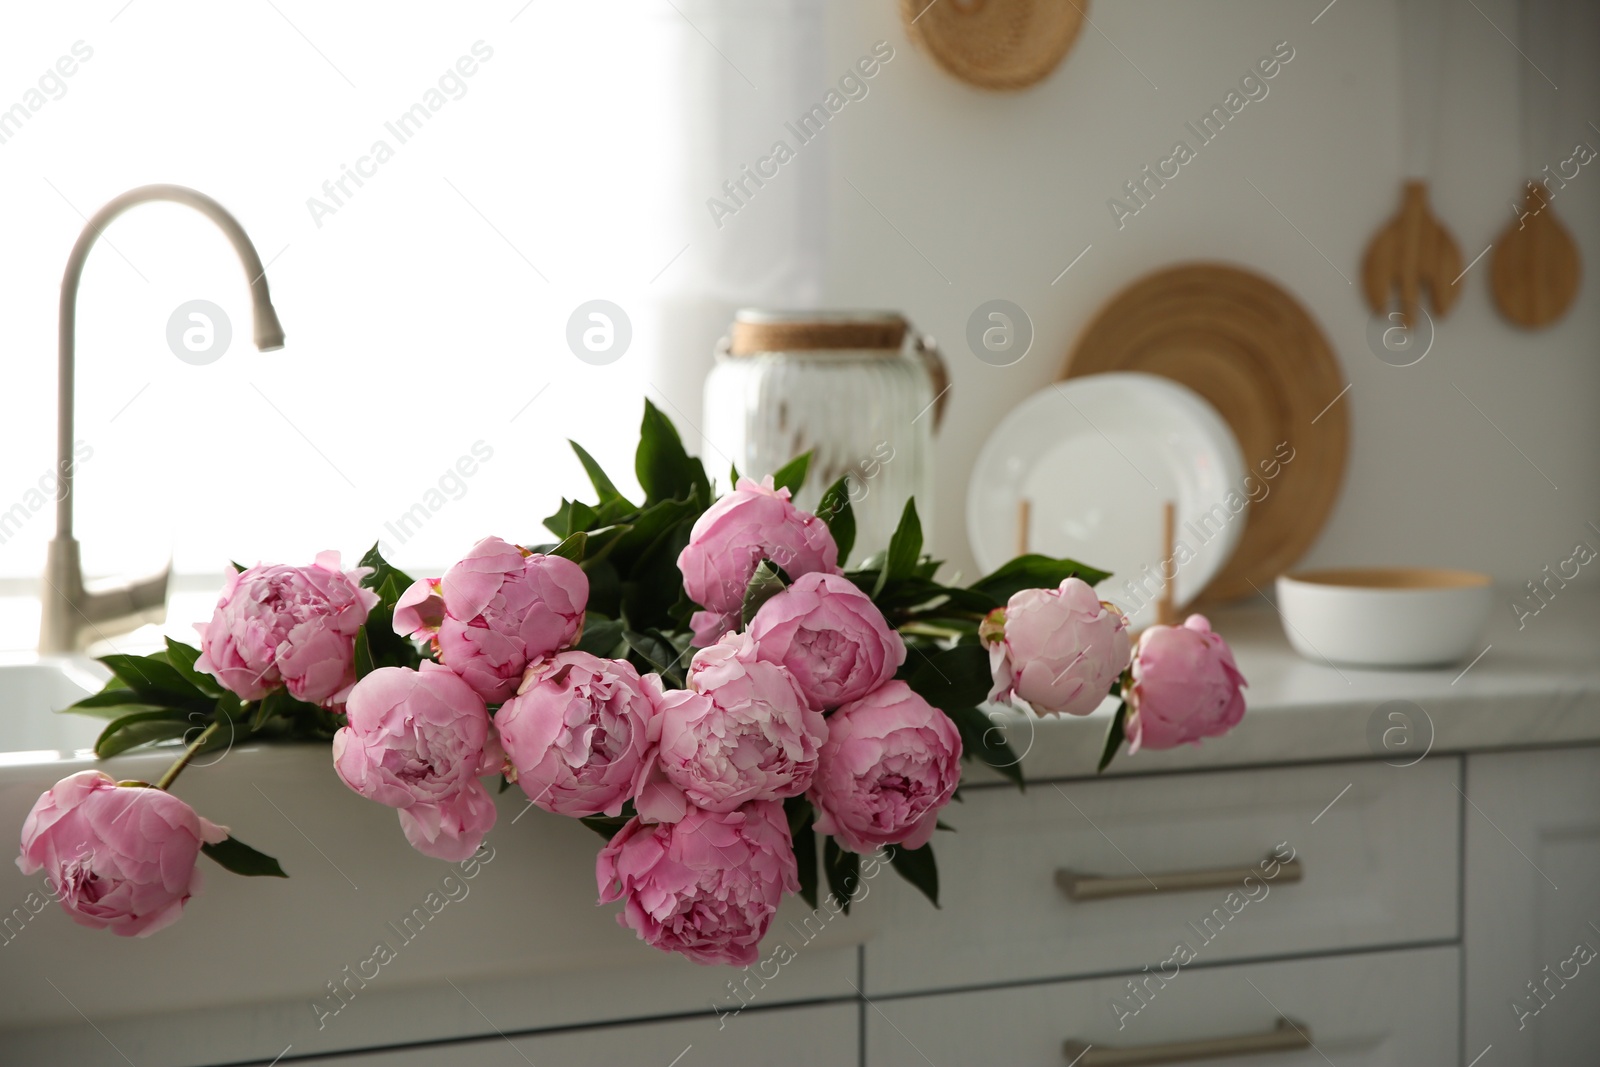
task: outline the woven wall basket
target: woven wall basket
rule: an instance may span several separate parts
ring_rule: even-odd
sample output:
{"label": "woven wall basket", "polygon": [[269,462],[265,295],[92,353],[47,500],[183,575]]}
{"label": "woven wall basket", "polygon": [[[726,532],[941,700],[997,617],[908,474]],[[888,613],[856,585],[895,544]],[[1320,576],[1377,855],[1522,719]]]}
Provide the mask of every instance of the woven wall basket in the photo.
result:
{"label": "woven wall basket", "polygon": [[945,70],[966,83],[990,90],[1020,90],[1035,84],[1053,71],[1071,48],[1086,17],[1089,0],[900,0],[900,9],[909,37]]}

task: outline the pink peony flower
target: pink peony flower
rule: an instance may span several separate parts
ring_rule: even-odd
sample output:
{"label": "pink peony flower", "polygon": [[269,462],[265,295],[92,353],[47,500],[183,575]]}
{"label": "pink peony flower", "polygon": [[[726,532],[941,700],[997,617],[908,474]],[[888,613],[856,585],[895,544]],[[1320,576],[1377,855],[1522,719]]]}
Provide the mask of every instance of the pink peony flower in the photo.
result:
{"label": "pink peony flower", "polygon": [[791,586],[766,601],[751,620],[749,632],[756,644],[760,658],[786,666],[816,708],[829,709],[862,697],[891,679],[907,656],[904,643],[869,597],[845,577],[814,572],[799,578]]}
{"label": "pink peony flower", "polygon": [[688,672],[689,690],[667,692],[659,719],[652,725],[652,737],[658,740],[656,773],[638,799],[638,810],[646,819],[673,821],[683,816],[687,803],[712,812],[729,812],[750,801],[779,800],[804,793],[810,784],[828,727],[785,667],[759,660],[750,635],[729,634],[720,642],[697,653]]}
{"label": "pink peony flower", "polygon": [[397,811],[404,836],[416,850],[429,857],[459,863],[476,852],[488,832],[496,824],[497,812],[493,798],[479,781],[475,779],[462,789],[435,802],[414,804]]}
{"label": "pink peony flower", "polygon": [[1129,710],[1126,726],[1130,754],[1142,748],[1165,749],[1226,733],[1240,722],[1246,710],[1242,690],[1246,683],[1225,640],[1211,630],[1207,618],[1194,613],[1179,627],[1155,625],[1142,632],[1133,660],[1131,688],[1127,695]]}
{"label": "pink peony flower", "polygon": [[119,787],[107,773],[86,769],[63,779],[39,797],[23,824],[18,866],[26,876],[45,869],[60,903],[75,922],[92,928],[108,928],[118,936],[147,936],[178,920],[187,901],[200,889],[202,879],[196,863],[202,843],[220,843],[228,831],[199,816],[187,803],[165,791],[149,787]]}
{"label": "pink peony flower", "polygon": [[740,611],[724,613],[705,611],[697,611],[692,614],[690,624],[693,635],[692,645],[701,649],[714,644],[726,634],[739,631],[740,625]]}
{"label": "pink peony flower", "polygon": [[900,680],[886,683],[862,699],[839,708],[828,720],[829,730],[809,796],[818,813],[815,831],[833,835],[845,849],[866,854],[883,845],[899,844],[913,850],[925,845],[935,831],[939,811],[949,802],[960,779],[961,738],[947,714],[933,707]]}
{"label": "pink peony flower", "polygon": [[1130,648],[1127,619],[1114,606],[1099,600],[1092,587],[1076,577],[1065,579],[1057,589],[1024,589],[1012,595],[1005,608],[994,611],[979,630],[990,653],[993,686],[989,700],[1007,700],[1041,714],[1090,715],[1107,696],[1113,683],[1129,665]]}
{"label": "pink peony flower", "polygon": [[327,706],[341,702],[354,682],[354,641],[378,595],[358,585],[368,568],[341,571],[338,552],[321,552],[312,566],[260,565],[229,575],[211,621],[199,629],[202,651],[195,668],[213,675],[221,685],[246,700],[259,700],[283,685],[295,699]]}
{"label": "pink peony flower", "polygon": [[601,903],[625,900],[618,924],[633,928],[644,942],[665,951],[678,952],[701,964],[752,965],[758,958],[758,946],[784,894],[799,890],[797,868],[785,814],[779,802],[754,802],[734,812],[714,813],[692,808],[680,822],[647,824],[636,818],[627,822],[600,853],[595,867]]}
{"label": "pink peony flower", "polygon": [[417,580],[397,601],[393,628],[404,636],[426,636],[433,640],[439,660],[462,677],[488,703],[498,703],[513,695],[527,665],[575,642],[582,630],[589,589],[587,577],[578,565],[562,557],[529,553],[494,536],[479,541],[466,557],[448,569],[442,578]]}
{"label": "pink peony flower", "polygon": [[837,548],[825,521],[793,507],[788,489],[774,489],[770,475],[760,483],[741,477],[735,490],[715,502],[693,525],[689,542],[677,558],[687,595],[706,610],[694,616],[695,644],[703,646],[716,642],[728,629],[735,629],[747,586],[762,558],[771,560],[793,579],[812,572],[838,573]]}
{"label": "pink peony flower", "polygon": [[652,752],[648,737],[661,697],[660,680],[652,674],[641,677],[631,664],[574,650],[559,653],[529,669],[516,696],[502,706],[495,719],[511,770],[509,774],[535,804],[551,812],[576,817],[603,813],[615,817],[636,792]]}
{"label": "pink peony flower", "polygon": [[495,807],[478,776],[498,770],[502,757],[482,698],[448,668],[426,661],[419,670],[397,667],[378,668],[360,680],[347,699],[348,725],[337,732],[331,745],[336,772],[352,791],[398,810],[406,837],[418,851],[436,858],[459,861],[472,854],[495,821]]}

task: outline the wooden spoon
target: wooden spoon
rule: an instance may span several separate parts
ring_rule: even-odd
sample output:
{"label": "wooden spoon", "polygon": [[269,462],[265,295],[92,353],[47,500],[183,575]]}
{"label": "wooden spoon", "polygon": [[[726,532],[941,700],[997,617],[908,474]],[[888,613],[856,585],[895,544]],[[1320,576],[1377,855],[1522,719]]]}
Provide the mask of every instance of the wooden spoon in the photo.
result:
{"label": "wooden spoon", "polygon": [[1376,233],[1367,248],[1362,269],[1364,294],[1374,315],[1383,316],[1388,311],[1391,286],[1399,288],[1403,327],[1410,328],[1425,284],[1428,290],[1434,315],[1441,317],[1447,314],[1460,294],[1453,284],[1461,272],[1461,255],[1453,236],[1430,211],[1426,180],[1410,179],[1403,183],[1401,209]]}
{"label": "wooden spoon", "polygon": [[[1540,159],[1557,146],[1556,130],[1560,128],[1559,101],[1553,86],[1544,85],[1545,72],[1527,64],[1520,70],[1520,117],[1524,168],[1536,178],[1528,182],[1519,217],[1496,240],[1491,264],[1490,293],[1503,317],[1527,329],[1543,328],[1561,317],[1575,300],[1581,271],[1578,248],[1568,230],[1557,220],[1551,202],[1555,194],[1548,181],[1539,182]],[[1518,24],[1519,48],[1539,56],[1552,77],[1565,81],[1562,70],[1566,42],[1572,35],[1565,8],[1548,0],[1520,0]],[[1564,182],[1552,175],[1551,179],[1564,187]]]}
{"label": "wooden spoon", "polygon": [[1491,293],[1500,312],[1515,324],[1530,329],[1542,328],[1561,317],[1571,306],[1577,295],[1581,273],[1579,251],[1570,233],[1556,217],[1546,187],[1536,182],[1529,182],[1522,217],[1508,226],[1497,240],[1491,264]]}

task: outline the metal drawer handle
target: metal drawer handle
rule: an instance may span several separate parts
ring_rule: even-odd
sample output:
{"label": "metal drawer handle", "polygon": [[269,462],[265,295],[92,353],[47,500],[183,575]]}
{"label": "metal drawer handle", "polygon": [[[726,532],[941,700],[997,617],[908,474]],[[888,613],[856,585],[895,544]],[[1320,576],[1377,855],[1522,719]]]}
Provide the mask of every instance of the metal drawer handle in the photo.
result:
{"label": "metal drawer handle", "polygon": [[1267,878],[1258,867],[1232,867],[1193,871],[1166,872],[1150,875],[1106,876],[1060,868],[1056,873],[1056,882],[1070,900],[1077,902],[1155,893],[1181,892],[1240,886],[1248,876],[1275,883],[1300,882],[1304,878],[1303,865],[1299,859],[1279,863],[1280,870],[1276,877]]}
{"label": "metal drawer handle", "polygon": [[1075,1040],[1065,1042],[1064,1055],[1073,1067],[1136,1067],[1187,1062],[1193,1060],[1313,1048],[1309,1026],[1280,1016],[1274,1029],[1269,1032],[1149,1045],[1118,1047],[1088,1044]]}

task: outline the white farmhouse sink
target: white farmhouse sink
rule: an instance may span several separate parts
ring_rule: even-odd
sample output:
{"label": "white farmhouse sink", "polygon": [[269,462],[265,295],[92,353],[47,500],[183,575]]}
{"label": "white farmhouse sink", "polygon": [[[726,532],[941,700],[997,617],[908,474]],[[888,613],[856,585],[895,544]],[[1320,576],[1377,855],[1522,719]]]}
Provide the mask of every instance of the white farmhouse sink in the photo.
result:
{"label": "white farmhouse sink", "polygon": [[30,656],[0,663],[0,767],[34,763],[52,763],[81,751],[91,751],[104,721],[78,715],[59,715],[54,712],[101,688],[109,674],[104,668],[90,660]]}
{"label": "white farmhouse sink", "polygon": [[[45,875],[23,876],[13,863],[22,822],[40,793],[64,776],[96,765],[118,779],[156,780],[179,750],[176,744],[96,762],[91,749],[103,720],[54,712],[101,686],[105,671],[88,660],[32,659],[0,663],[0,1063],[178,1065],[270,1061],[292,1043],[293,1054],[693,1011],[738,1005],[726,983],[744,975],[736,969],[702,967],[644,946],[614,921],[619,906],[595,907],[594,860],[602,840],[579,823],[531,808],[518,788],[498,796],[499,822],[487,839],[494,852],[459,900],[452,900],[365,986],[343,968],[361,968],[379,941],[400,944],[394,928],[426,901],[457,866],[423,857],[407,845],[393,811],[353,795],[335,776],[326,744],[243,745],[199,758],[172,791],[249,844],[279,858],[290,879],[235,877],[201,857],[205,883],[177,924],[141,940],[77,926],[54,904],[41,905]],[[851,995],[866,923],[842,917],[789,939],[803,949],[759,998],[763,1004]],[[780,913],[773,935],[804,925],[811,910],[792,897]],[[321,1014],[338,981],[350,1003],[331,1018]]]}

